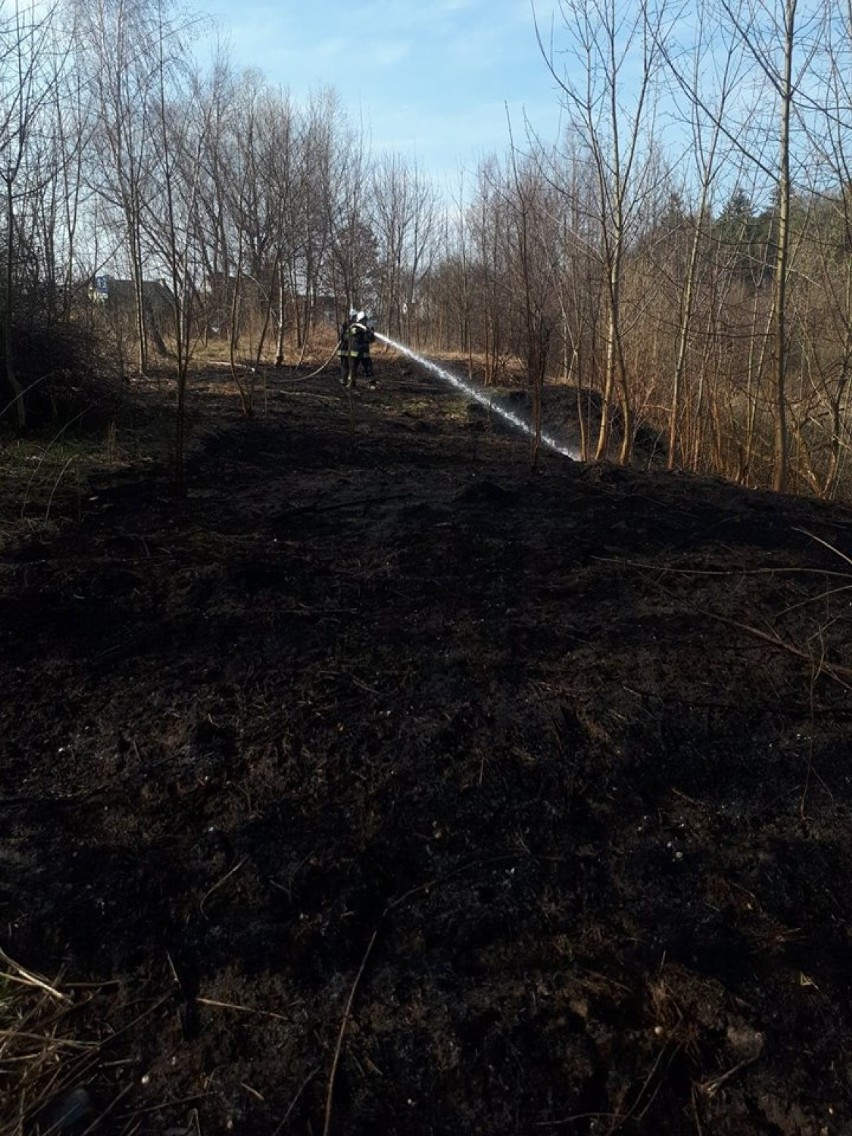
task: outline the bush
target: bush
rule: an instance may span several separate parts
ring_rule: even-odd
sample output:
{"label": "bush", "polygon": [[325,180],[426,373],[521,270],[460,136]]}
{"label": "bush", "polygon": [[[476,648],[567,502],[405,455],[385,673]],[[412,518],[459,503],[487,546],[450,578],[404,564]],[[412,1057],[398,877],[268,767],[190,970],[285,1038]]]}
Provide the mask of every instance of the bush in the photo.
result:
{"label": "bush", "polygon": [[[63,423],[82,415],[101,423],[113,415],[117,380],[112,367],[100,355],[95,338],[82,326],[71,324],[54,324],[42,326],[32,325],[14,327],[12,335],[12,356],[16,378],[24,393],[27,427],[36,427],[48,423]],[[5,376],[6,360],[4,351],[0,350],[0,418],[10,424],[15,422],[14,397]]]}

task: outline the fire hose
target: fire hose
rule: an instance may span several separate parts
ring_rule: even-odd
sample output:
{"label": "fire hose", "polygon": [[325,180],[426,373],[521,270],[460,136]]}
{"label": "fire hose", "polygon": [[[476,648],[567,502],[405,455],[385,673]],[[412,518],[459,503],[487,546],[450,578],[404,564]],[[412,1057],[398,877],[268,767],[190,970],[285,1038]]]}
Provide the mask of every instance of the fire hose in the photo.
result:
{"label": "fire hose", "polygon": [[308,381],[322,372],[330,363],[337,353],[339,344],[336,344],[328,358],[322,364],[322,365],[307,375],[288,378],[275,378],[274,382],[293,384]]}

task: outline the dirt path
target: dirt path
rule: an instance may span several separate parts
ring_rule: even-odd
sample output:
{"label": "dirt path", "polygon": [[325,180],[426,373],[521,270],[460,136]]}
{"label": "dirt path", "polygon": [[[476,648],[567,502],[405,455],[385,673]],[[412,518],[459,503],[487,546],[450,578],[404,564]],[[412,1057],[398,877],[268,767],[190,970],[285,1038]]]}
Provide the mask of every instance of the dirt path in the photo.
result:
{"label": "dirt path", "polygon": [[[71,995],[61,1029],[78,1044],[54,1078],[29,1085],[29,1103],[85,1090],[85,1116],[63,1128],[116,1133],[446,1133],[843,1133],[852,1130],[852,1025],[849,939],[852,772],[850,565],[850,511],[680,477],[575,465],[553,454],[531,474],[524,440],[485,428],[438,382],[385,362],[382,387],[348,404],[327,377],[272,390],[266,418],[241,421],[222,381],[202,398],[211,431],[190,466],[188,501],[177,505],[150,470],[103,477],[78,523],[8,553],[1,568],[0,947]],[[0,1052],[9,1104],[0,1107],[0,1134],[18,1132],[19,1072]]]}

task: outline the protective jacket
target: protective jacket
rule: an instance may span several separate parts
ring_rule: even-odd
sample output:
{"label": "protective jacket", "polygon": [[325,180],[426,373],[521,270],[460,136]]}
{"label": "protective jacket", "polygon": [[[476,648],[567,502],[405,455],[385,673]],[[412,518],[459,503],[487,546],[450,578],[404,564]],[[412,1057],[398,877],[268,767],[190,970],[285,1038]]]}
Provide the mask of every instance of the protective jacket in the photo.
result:
{"label": "protective jacket", "polygon": [[347,356],[362,357],[369,354],[370,344],[375,340],[375,334],[369,326],[356,320],[346,322],[342,325],[338,352],[341,357]]}

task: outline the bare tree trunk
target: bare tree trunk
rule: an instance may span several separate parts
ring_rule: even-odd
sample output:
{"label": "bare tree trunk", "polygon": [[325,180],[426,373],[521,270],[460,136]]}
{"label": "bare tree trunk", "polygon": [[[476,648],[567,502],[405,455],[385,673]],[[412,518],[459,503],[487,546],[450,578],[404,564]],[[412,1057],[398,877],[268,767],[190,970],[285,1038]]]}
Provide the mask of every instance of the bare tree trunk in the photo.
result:
{"label": "bare tree trunk", "polygon": [[[13,274],[15,251],[14,237],[15,223],[13,204],[13,179],[7,175],[4,179],[6,194],[6,223],[7,227],[5,289],[3,322],[4,374],[15,409],[16,426],[20,432],[26,428],[26,408],[23,389],[17,377],[15,368],[13,340],[14,284]],[[0,407],[1,412],[6,407]]]}
{"label": "bare tree trunk", "polygon": [[284,359],[286,291],[285,284],[285,273],[283,261],[279,256],[278,265],[278,299],[279,321],[276,343],[276,352],[275,363],[276,367],[282,367]]}
{"label": "bare tree trunk", "polygon": [[146,307],[144,291],[144,275],[141,257],[137,211],[135,205],[129,210],[128,225],[130,239],[129,246],[134,296],[139,373],[144,376],[148,370],[148,353]]}
{"label": "bare tree trunk", "polygon": [[773,489],[778,492],[786,492],[788,477],[788,450],[786,390],[788,355],[786,322],[789,249],[790,187],[790,125],[793,94],[792,75],[792,60],[794,47],[797,0],[785,0],[784,23],[784,68],[781,89],[781,119],[780,123],[776,253],[773,301],[775,321],[774,396],[775,401]]}
{"label": "bare tree trunk", "polygon": [[600,423],[595,452],[595,460],[599,461],[605,458],[607,453],[611,428],[612,410],[614,403],[615,377],[617,354],[616,338],[618,326],[618,296],[617,283],[611,276],[609,283],[609,306],[607,316],[606,347]]}

